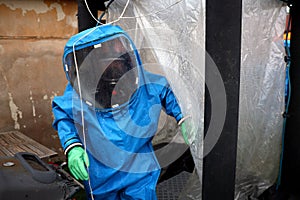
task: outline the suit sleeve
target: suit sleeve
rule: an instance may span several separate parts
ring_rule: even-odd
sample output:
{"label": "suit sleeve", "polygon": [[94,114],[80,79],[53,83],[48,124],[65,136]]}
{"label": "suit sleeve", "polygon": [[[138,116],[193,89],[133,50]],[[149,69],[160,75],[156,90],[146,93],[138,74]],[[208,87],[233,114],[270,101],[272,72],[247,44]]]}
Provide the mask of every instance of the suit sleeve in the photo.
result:
{"label": "suit sleeve", "polygon": [[169,84],[167,83],[163,89],[161,93],[161,98],[162,106],[164,107],[167,114],[174,117],[178,123],[183,117],[181,110],[181,109],[175,95],[172,90]]}
{"label": "suit sleeve", "polygon": [[63,96],[57,96],[53,99],[52,106],[52,111],[54,116],[54,120],[52,125],[55,130],[57,130],[60,141],[66,155],[70,149],[76,146],[82,146],[77,130],[74,123],[72,111],[72,92],[73,90],[70,84],[68,84],[65,91]]}

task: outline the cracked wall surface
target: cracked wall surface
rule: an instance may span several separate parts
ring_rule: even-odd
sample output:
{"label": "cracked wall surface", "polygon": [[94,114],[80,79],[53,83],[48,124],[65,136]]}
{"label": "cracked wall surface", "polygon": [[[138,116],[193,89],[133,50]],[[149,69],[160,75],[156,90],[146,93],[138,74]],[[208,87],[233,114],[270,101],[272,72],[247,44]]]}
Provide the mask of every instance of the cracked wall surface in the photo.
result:
{"label": "cracked wall surface", "polygon": [[57,134],[52,127],[53,118],[51,108],[51,101],[54,96],[63,94],[66,82],[66,79],[63,71],[62,60],[63,48],[69,37],[77,32],[77,6],[76,1],[66,0],[57,1],[43,0],[0,0],[0,103],[0,132],[18,130],[28,136],[51,149],[59,153],[59,157],[63,156],[61,146],[58,139]]}

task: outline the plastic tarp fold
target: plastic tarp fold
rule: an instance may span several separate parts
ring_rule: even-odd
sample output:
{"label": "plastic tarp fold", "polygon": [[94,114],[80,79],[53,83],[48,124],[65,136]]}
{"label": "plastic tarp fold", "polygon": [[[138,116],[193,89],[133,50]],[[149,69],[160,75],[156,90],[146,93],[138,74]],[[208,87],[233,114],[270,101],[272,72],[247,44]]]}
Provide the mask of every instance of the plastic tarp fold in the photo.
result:
{"label": "plastic tarp fold", "polygon": [[281,1],[271,0],[244,0],[242,10],[242,34],[241,61],[240,94],[239,119],[236,176],[236,199],[240,199],[257,198],[262,192],[275,183],[278,175],[281,146],[281,139],[283,120],[282,114],[284,111],[284,97],[285,73],[284,50],[282,38],[285,26],[285,8]]}

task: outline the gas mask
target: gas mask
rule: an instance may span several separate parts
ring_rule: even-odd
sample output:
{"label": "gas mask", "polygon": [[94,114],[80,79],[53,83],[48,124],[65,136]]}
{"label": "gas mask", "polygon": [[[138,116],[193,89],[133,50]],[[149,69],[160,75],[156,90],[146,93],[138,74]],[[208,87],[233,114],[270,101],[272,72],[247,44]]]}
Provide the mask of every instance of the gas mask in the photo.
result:
{"label": "gas mask", "polygon": [[106,39],[96,44],[85,46],[69,53],[64,57],[64,61],[66,69],[67,76],[71,84],[76,91],[81,94],[83,100],[89,105],[100,109],[107,108],[117,107],[129,101],[137,88],[138,80],[138,76],[137,59],[135,55],[135,52],[128,38],[124,36],[119,36]]}

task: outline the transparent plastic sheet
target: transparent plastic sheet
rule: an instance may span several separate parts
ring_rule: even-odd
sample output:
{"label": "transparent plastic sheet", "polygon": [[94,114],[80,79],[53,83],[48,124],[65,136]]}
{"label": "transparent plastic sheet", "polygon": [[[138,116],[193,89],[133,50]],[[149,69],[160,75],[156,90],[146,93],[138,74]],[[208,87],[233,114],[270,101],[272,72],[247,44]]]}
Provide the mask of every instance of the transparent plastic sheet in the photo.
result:
{"label": "transparent plastic sheet", "polygon": [[[284,109],[284,88],[285,76],[284,49],[282,43],[282,38],[285,22],[285,9],[280,1],[276,0],[261,1],[257,0],[243,0],[242,21],[241,79],[240,90],[239,125],[238,146],[236,176],[236,192],[235,199],[256,199],[262,192],[275,183],[278,173],[281,147],[282,119],[282,113]],[[160,47],[175,50],[181,55],[189,54],[194,44],[185,41],[193,41],[203,47],[205,39],[205,1],[151,1],[142,0],[138,1],[131,1],[123,19],[117,23],[127,30],[135,30],[130,33],[139,48]],[[198,148],[191,149],[197,168],[188,181],[184,190],[179,199],[201,200],[202,158],[203,153],[199,144]],[[179,98],[180,103],[184,105],[184,94],[180,89],[181,82],[177,82],[172,76],[169,69],[164,67],[167,60],[172,59],[172,54],[159,51],[155,48],[150,55],[162,65],[158,67],[167,77]],[[119,17],[127,1],[123,0],[111,5],[108,20],[112,21]],[[178,70],[185,64],[178,59],[173,61],[174,69]],[[159,136],[156,142],[171,141],[166,136],[169,132],[165,135]],[[203,127],[199,125],[197,137],[202,139]],[[202,109],[203,97],[201,91],[198,98]],[[173,4],[179,7],[176,11],[168,7]],[[201,88],[199,80],[187,80],[196,82],[196,86]],[[142,54],[143,59],[148,60],[149,54]],[[200,123],[203,124],[203,117],[200,113]],[[159,32],[162,29],[168,32]],[[164,128],[159,132],[165,132]],[[177,132],[171,128],[171,132]],[[176,45],[181,48],[176,49]],[[189,69],[189,65],[184,69]],[[187,35],[189,39],[185,40]]]}
{"label": "transparent plastic sheet", "polygon": [[281,139],[283,120],[282,114],[284,110],[284,96],[285,74],[284,49],[282,39],[285,26],[285,8],[280,1],[274,0],[243,0],[242,21],[242,38],[241,61],[240,94],[238,144],[236,175],[236,195],[235,199],[256,199],[262,192],[275,183],[278,175],[280,154],[281,150]]}
{"label": "transparent plastic sheet", "polygon": [[[132,38],[142,58],[144,68],[151,72],[161,74],[167,78],[178,100],[184,115],[189,116],[188,121],[191,134],[189,138],[192,143],[190,147],[195,164],[196,170],[191,176],[185,188],[192,188],[193,185],[200,190],[188,190],[184,189],[185,192],[180,195],[180,199],[187,199],[188,195],[192,199],[201,199],[201,189],[198,184],[202,178],[202,158],[203,152],[202,147],[204,112],[204,88],[205,50],[204,46],[205,32],[204,21],[205,23],[205,1],[193,0],[179,0],[157,1],[140,0],[138,1],[130,1],[122,19],[119,20],[116,24],[121,26]],[[161,126],[153,141],[154,144],[164,143],[175,144],[183,144],[180,128],[175,122],[163,113],[160,119]],[[188,147],[174,150],[167,148],[173,145],[168,145],[156,153],[161,166],[163,167],[180,157]],[[122,12],[128,0],[119,0],[110,5],[108,17],[108,22],[116,20]]]}

